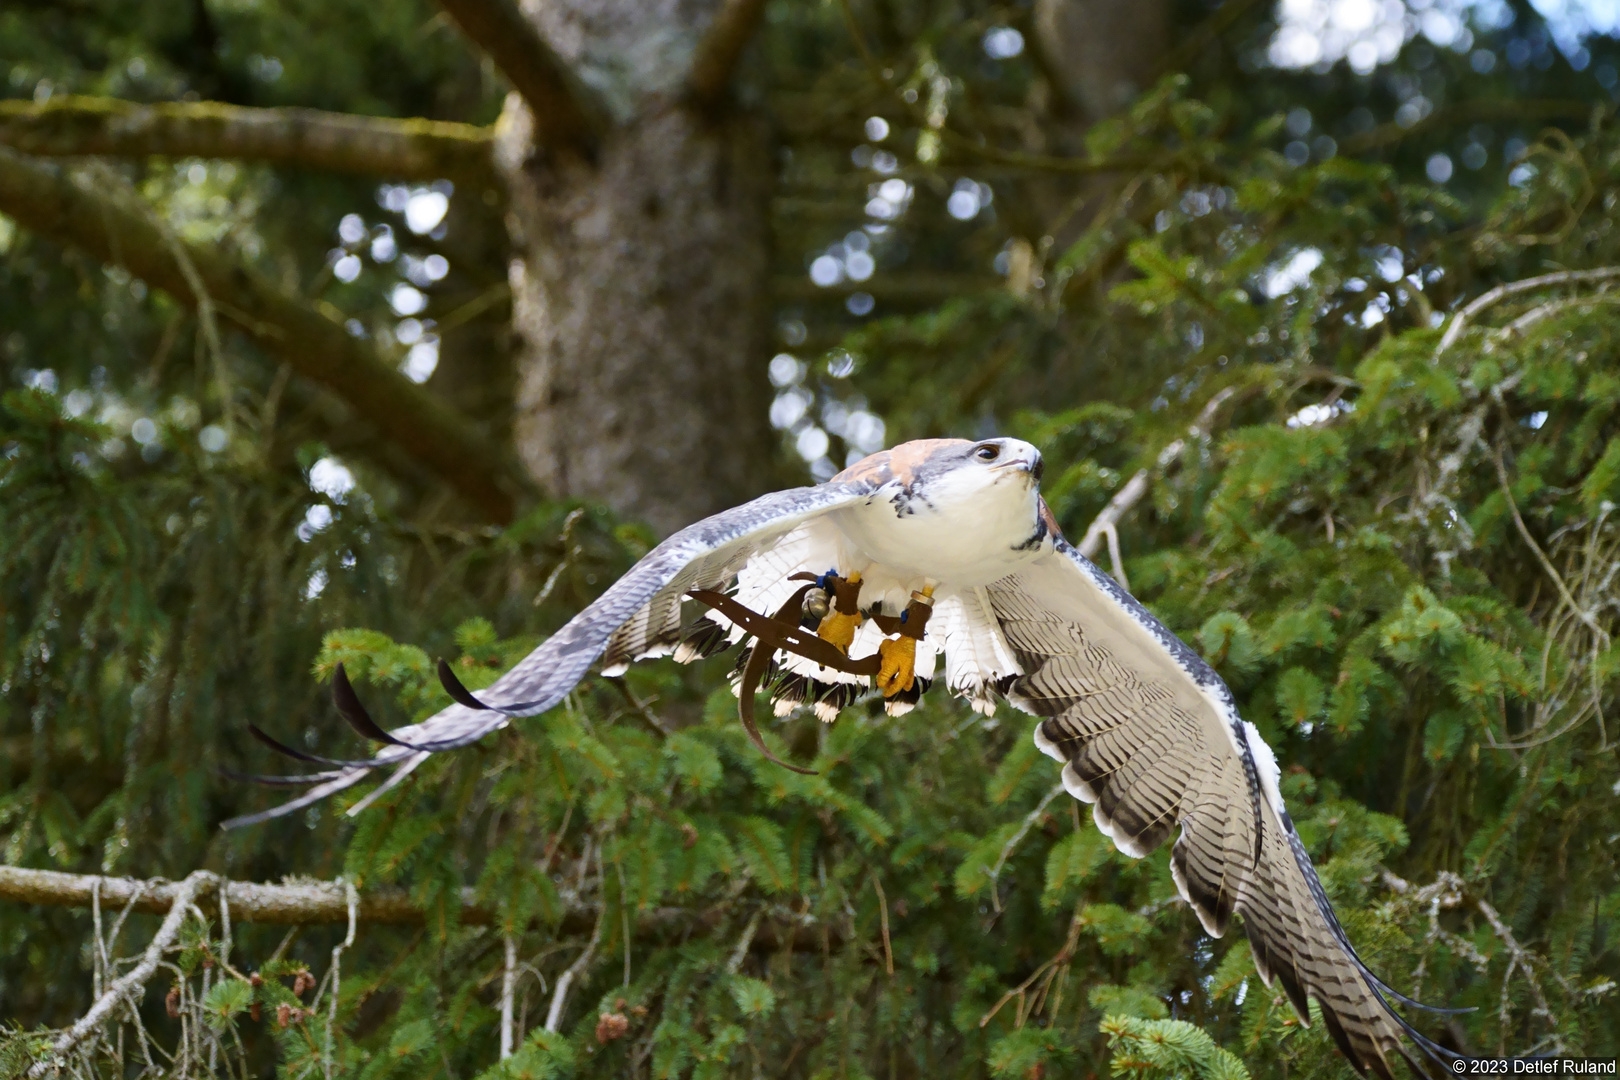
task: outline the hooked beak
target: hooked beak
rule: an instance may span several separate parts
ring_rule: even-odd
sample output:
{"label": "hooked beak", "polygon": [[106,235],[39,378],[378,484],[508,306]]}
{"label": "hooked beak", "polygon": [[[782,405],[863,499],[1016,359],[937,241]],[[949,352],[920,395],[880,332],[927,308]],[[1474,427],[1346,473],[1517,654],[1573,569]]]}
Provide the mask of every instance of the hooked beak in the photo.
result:
{"label": "hooked beak", "polygon": [[1019,458],[1004,462],[994,467],[997,472],[1006,469],[1016,469],[1027,473],[1032,483],[1038,484],[1042,479],[1044,467],[1043,459],[1037,454],[1033,460],[1025,458]]}

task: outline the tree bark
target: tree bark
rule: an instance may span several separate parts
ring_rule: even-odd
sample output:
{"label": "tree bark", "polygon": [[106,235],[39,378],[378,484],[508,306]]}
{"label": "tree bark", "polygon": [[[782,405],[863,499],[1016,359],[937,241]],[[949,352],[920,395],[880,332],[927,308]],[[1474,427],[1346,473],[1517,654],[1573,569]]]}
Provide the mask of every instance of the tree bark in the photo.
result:
{"label": "tree bark", "polygon": [[[1041,127],[1046,144],[1039,149],[1066,157],[1084,157],[1085,135],[1093,125],[1121,111],[1163,74],[1164,62],[1170,58],[1170,0],[1036,0],[1031,19],[1033,55],[1047,76],[1049,122]],[[1024,196],[1039,223],[1039,232],[1027,236],[1033,248],[1045,247],[1057,258],[1090,226],[1124,181],[1119,178],[1098,175],[1071,184],[1040,176],[1024,186]]]}
{"label": "tree bark", "polygon": [[1088,125],[1118,112],[1150,85],[1169,50],[1170,6],[1167,0],[1036,0],[1033,20],[1037,53],[1066,107]]}
{"label": "tree bark", "polygon": [[497,129],[496,163],[507,182],[514,254],[511,273],[518,393],[514,432],[520,454],[534,478],[553,496],[598,500],[665,533],[756,494],[769,483],[772,440],[767,421],[770,288],[768,251],[771,164],[764,129],[750,114],[712,101],[717,78],[712,57],[737,53],[737,3],[652,4],[635,0],[559,0],[525,12],[551,47],[604,101],[614,121],[589,150],[575,150],[538,136],[531,103],[514,94]]}

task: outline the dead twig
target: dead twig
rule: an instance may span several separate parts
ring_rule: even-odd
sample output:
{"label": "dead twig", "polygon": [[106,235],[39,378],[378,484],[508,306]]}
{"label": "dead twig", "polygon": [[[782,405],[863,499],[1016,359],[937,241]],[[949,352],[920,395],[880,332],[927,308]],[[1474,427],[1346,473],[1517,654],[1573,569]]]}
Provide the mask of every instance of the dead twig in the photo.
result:
{"label": "dead twig", "polygon": [[57,1038],[51,1049],[52,1059],[36,1063],[28,1073],[30,1078],[44,1077],[75,1046],[95,1031],[119,1007],[143,990],[155,972],[165,951],[174,943],[197,894],[218,884],[218,878],[208,871],[196,871],[179,884],[170,910],[136,966],[111,984],[81,1019]]}
{"label": "dead twig", "polygon": [[[1007,1003],[1017,998],[1019,1003],[1014,1026],[1020,1028],[1040,1009],[1055,979],[1066,972],[1084,925],[1078,907],[1072,918],[1066,940],[1062,948],[1038,968],[1020,985],[1004,993],[997,1003],[982,1016],[978,1026],[982,1029],[994,1018]],[[1029,993],[1033,986],[1035,990],[1033,1000]]]}
{"label": "dead twig", "polygon": [[500,1059],[504,1061],[512,1055],[514,1040],[513,1019],[515,992],[517,981],[517,941],[515,935],[507,934],[504,938],[504,958],[500,1015]]}
{"label": "dead twig", "polygon": [[726,970],[730,975],[739,971],[757,934],[764,912],[763,907],[755,910],[734,948],[726,966]]}
{"label": "dead twig", "polygon": [[1502,491],[1507,502],[1518,532],[1556,588],[1560,596],[1572,613],[1594,633],[1607,646],[1610,636],[1591,612],[1582,608],[1576,601],[1565,582],[1528,529],[1517,506],[1499,447],[1492,447],[1493,459]]}
{"label": "dead twig", "polygon": [[990,871],[989,878],[993,906],[998,913],[1001,909],[997,887],[997,880],[1006,863],[1024,838],[1044,814],[1051,801],[1064,792],[1064,786],[1060,783],[1049,790],[1038,805],[1026,815],[1019,827],[1004,845],[996,862]]}
{"label": "dead twig", "polygon": [[888,906],[886,900],[886,896],[879,877],[875,870],[870,875],[875,892],[879,901],[881,930],[885,961],[886,973],[891,976],[894,974],[894,965],[890,931]]}
{"label": "dead twig", "polygon": [[[557,980],[545,1024],[545,1030],[554,1033],[558,1031],[566,1004],[568,993],[574,981],[582,975],[593,961],[602,936],[602,932],[607,906],[605,902],[600,905],[596,923],[585,949]],[[597,857],[599,882],[602,876],[601,856],[598,848]]]}
{"label": "dead twig", "polygon": [[1154,471],[1162,472],[1180,456],[1189,439],[1203,438],[1210,429],[1219,410],[1237,391],[1235,387],[1226,387],[1215,394],[1206,404],[1185,437],[1174,440],[1163,448],[1157,456],[1153,470],[1140,468],[1113,497],[1088,528],[1076,550],[1089,559],[1096,555],[1103,542],[1107,538],[1115,577],[1127,591],[1117,535],[1117,524],[1148,492]]}
{"label": "dead twig", "polygon": [[1562,271],[1498,285],[1475,299],[1454,315],[1436,350],[1437,357],[1452,346],[1472,319],[1487,308],[1508,297],[1541,288],[1558,285],[1571,285],[1620,278],[1620,267],[1608,267],[1581,271]]}

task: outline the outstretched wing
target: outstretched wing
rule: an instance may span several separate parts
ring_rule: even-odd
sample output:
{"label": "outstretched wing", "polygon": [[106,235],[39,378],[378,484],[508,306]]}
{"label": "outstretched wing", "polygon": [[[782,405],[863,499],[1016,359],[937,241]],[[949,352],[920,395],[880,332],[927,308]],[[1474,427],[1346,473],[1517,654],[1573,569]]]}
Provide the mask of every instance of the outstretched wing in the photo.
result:
{"label": "outstretched wing", "polygon": [[1179,831],[1170,859],[1175,884],[1210,935],[1221,936],[1234,913],[1241,914],[1261,979],[1280,982],[1303,1023],[1310,1024],[1308,997],[1316,997],[1332,1037],[1358,1071],[1390,1078],[1393,1059],[1402,1057],[1421,1076],[1426,1072],[1407,1052],[1401,1036],[1405,1031],[1431,1056],[1441,1051],[1409,1026],[1388,1004],[1389,990],[1362,963],[1339,924],[1279,794],[1276,760],[1252,724],[1241,721],[1226,685],[1202,659],[1067,542],[1060,540],[1051,554],[988,588],[994,615],[1024,671],[1006,691],[1013,704],[1043,718],[1034,731],[1038,748],[1064,764],[1061,778],[1070,794],[1094,805],[1093,820],[1123,853],[1140,858]]}
{"label": "outstretched wing", "polygon": [[224,821],[225,829],[246,826],[293,812],[354,785],[381,767],[396,766],[393,776],[349,812],[357,813],[421,764],[432,753],[468,745],[508,723],[508,715],[534,715],[555,706],[580,681],[599,656],[610,671],[634,659],[668,653],[681,633],[681,602],[688,589],[721,589],[747,560],[807,520],[864,498],[873,485],[860,480],[779,491],[699,521],[663,541],[593,602],[480,695],[481,701],[508,711],[474,710],[455,703],[424,721],[387,733],[393,740],[364,762],[334,762],[309,757],[256,734],[292,755],[335,767],[296,779],[315,785],[300,797],[259,813]]}

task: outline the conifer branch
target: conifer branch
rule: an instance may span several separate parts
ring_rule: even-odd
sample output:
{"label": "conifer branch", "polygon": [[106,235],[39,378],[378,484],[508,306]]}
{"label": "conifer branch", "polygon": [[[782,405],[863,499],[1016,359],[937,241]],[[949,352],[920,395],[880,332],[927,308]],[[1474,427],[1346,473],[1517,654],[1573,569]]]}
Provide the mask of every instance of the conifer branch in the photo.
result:
{"label": "conifer branch", "polygon": [[0,144],[37,157],[77,156],[230,158],[397,179],[427,179],[473,175],[488,178],[492,128],[451,122],[373,117],[298,108],[250,108],[215,102],[177,102],[143,104],[105,97],[64,96],[37,103],[30,101],[0,101]]}
{"label": "conifer branch", "polygon": [[1599,107],[1594,100],[1566,99],[1528,99],[1513,101],[1472,101],[1439,108],[1415,124],[1404,126],[1397,122],[1383,124],[1361,134],[1349,136],[1339,143],[1339,153],[1350,155],[1362,154],[1445,128],[1490,121],[1522,120],[1533,122],[1586,119]]}
{"label": "conifer branch", "polygon": [[[0,865],[0,902],[91,909],[98,899],[102,911],[127,909],[144,914],[168,915],[183,898],[184,884],[163,880],[87,875]],[[216,887],[226,895],[231,921],[278,925],[345,925],[349,919],[348,893],[344,881],[292,880],[277,884],[221,880]],[[704,908],[665,906],[636,913],[637,935],[657,938],[675,932],[697,935],[718,932],[726,923],[724,906]],[[404,888],[358,890],[355,917],[358,922],[382,925],[423,925],[427,919]],[[749,946],[764,952],[789,947],[802,950],[821,949],[820,927],[810,920],[783,912],[772,912],[760,925]],[[590,933],[598,921],[601,905],[566,893],[560,934]],[[475,889],[462,888],[457,920],[462,926],[503,926],[501,913],[479,901]],[[189,900],[210,915],[219,911],[217,896]],[[842,934],[829,925],[832,944],[841,944]]]}
{"label": "conifer branch", "polygon": [[[183,886],[160,879],[144,880],[0,866],[0,900],[49,906],[90,907],[99,886],[100,907],[105,910],[131,909],[146,914],[168,914],[180,896]],[[277,885],[232,881],[222,883],[233,921],[287,925],[344,924],[348,919],[347,893],[342,881],[296,880]],[[420,925],[424,918],[403,889],[367,889],[360,893],[357,916],[362,923]],[[495,913],[477,903],[471,889],[463,891],[459,922],[468,925],[491,925]],[[209,901],[199,901],[207,909]]]}
{"label": "conifer branch", "polygon": [[534,25],[510,0],[440,0],[440,5],[472,41],[484,51],[530,107],[538,143],[590,150],[612,126],[607,108],[595,92],[581,82]]}
{"label": "conifer branch", "polygon": [[117,264],[191,308],[200,302],[176,249],[186,257],[217,312],[300,374],[332,390],[387,439],[432,472],[493,520],[508,521],[513,511],[513,494],[522,487],[496,450],[469,421],[396,370],[369,345],[348,333],[335,310],[286,294],[216,247],[186,243],[167,235],[152,218],[88,188],[60,170],[0,148],[0,210],[33,232],[80,248],[105,261]]}

